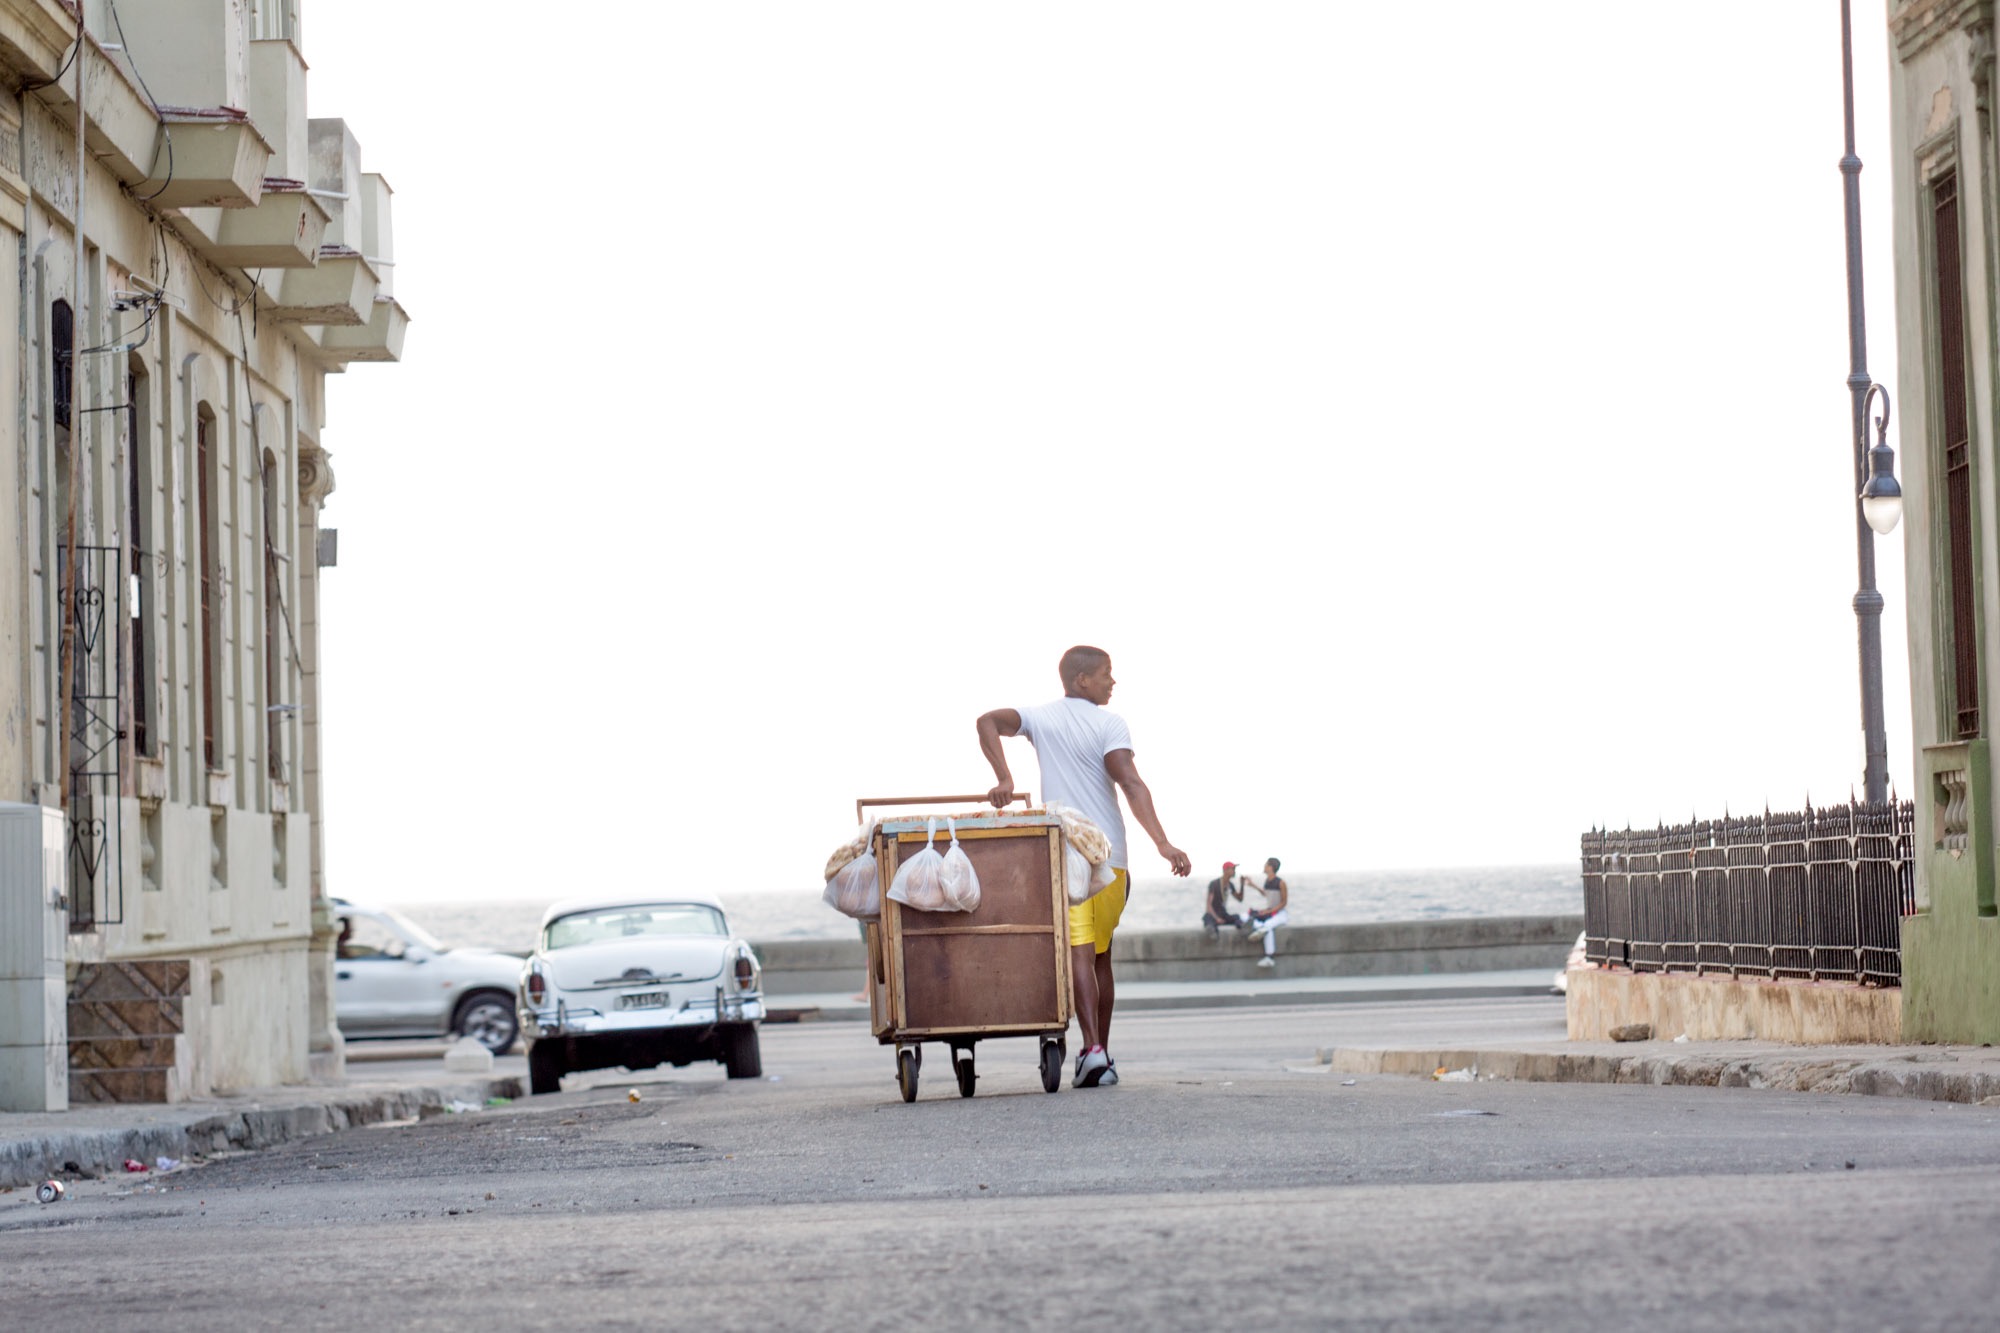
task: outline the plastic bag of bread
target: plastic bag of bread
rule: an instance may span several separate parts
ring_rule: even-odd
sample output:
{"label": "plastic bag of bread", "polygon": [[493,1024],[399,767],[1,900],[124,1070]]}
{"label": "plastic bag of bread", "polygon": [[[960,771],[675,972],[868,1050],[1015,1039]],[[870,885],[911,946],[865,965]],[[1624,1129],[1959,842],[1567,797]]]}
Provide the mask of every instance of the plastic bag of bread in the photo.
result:
{"label": "plastic bag of bread", "polygon": [[1071,845],[1064,848],[1064,860],[1067,898],[1073,904],[1084,902],[1111,885],[1116,873],[1107,860],[1094,866]]}
{"label": "plastic bag of bread", "polygon": [[948,911],[942,879],[945,858],[935,850],[935,818],[926,822],[927,840],[925,847],[899,866],[888,893],[889,898],[917,910],[926,911]]}
{"label": "plastic bag of bread", "polygon": [[980,901],[980,887],[976,872],[965,852],[961,848],[956,837],[955,819],[947,819],[948,827],[951,837],[950,847],[943,856],[940,874],[940,885],[945,899],[945,910],[969,912],[977,909]]}
{"label": "plastic bag of bread", "polygon": [[1109,886],[1115,876],[1115,870],[1109,863],[1111,848],[1108,837],[1096,824],[1077,810],[1057,802],[1048,802],[1044,809],[1061,823],[1066,844],[1064,861],[1067,897],[1072,904],[1086,901]]}
{"label": "plastic bag of bread", "polygon": [[878,861],[871,852],[847,861],[828,879],[822,900],[844,915],[861,920],[879,919],[881,908]]}

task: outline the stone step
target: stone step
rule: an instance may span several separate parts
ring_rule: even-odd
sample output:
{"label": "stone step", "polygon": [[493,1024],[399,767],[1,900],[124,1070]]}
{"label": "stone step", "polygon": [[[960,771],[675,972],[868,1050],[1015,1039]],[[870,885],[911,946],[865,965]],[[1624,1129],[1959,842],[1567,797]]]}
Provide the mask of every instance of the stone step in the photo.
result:
{"label": "stone step", "polygon": [[69,1001],[179,1000],[189,995],[191,964],[186,958],[81,964],[69,986]]}
{"label": "stone step", "polygon": [[145,1103],[165,1103],[170,1100],[169,1087],[170,1071],[164,1069],[82,1070],[72,1068],[69,1077],[69,1096],[72,1104]]}
{"label": "stone step", "polygon": [[73,1001],[67,1008],[68,1031],[70,1040],[180,1034],[185,1030],[180,999],[168,1000]]}
{"label": "stone step", "polygon": [[68,1060],[71,1072],[109,1070],[172,1069],[175,1062],[176,1036],[73,1039],[68,1043]]}

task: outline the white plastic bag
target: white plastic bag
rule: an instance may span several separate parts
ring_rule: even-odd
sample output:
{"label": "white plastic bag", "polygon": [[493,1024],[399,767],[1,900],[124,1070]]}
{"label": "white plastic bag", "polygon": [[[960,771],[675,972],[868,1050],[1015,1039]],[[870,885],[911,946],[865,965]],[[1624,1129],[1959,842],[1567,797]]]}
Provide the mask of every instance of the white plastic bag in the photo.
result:
{"label": "white plastic bag", "polygon": [[887,896],[916,910],[929,911],[947,910],[941,881],[944,858],[934,849],[935,819],[929,819],[926,826],[928,837],[924,848],[899,866]]}
{"label": "white plastic bag", "polygon": [[872,820],[861,825],[857,833],[833,852],[827,863],[823,878],[831,881],[840,870],[852,861],[871,852],[877,821]]}
{"label": "white plastic bag", "polygon": [[943,857],[940,878],[940,884],[944,894],[946,910],[970,912],[978,908],[981,896],[977,874],[965,852],[961,848],[956,837],[955,819],[947,819],[952,844]]}
{"label": "white plastic bag", "polygon": [[881,907],[878,864],[875,856],[871,853],[847,861],[827,882],[822,900],[837,911],[855,919],[868,920],[879,918]]}
{"label": "white plastic bag", "polygon": [[871,820],[861,826],[857,833],[830,856],[825,873],[827,885],[822,899],[826,904],[855,919],[868,920],[880,918],[880,901],[879,866],[871,848],[878,822]]}
{"label": "white plastic bag", "polygon": [[1047,812],[1058,819],[1064,832],[1066,893],[1072,905],[1085,902],[1112,883],[1117,871],[1108,863],[1111,848],[1108,836],[1092,821],[1074,809],[1055,802],[1048,802],[1045,807]]}
{"label": "white plastic bag", "polygon": [[1088,862],[1094,866],[1105,862],[1111,851],[1108,835],[1085,815],[1071,807],[1052,801],[1045,804],[1046,812],[1059,820],[1067,841],[1081,853]]}
{"label": "white plastic bag", "polygon": [[1093,866],[1074,846],[1066,846],[1064,859],[1067,897],[1073,905],[1087,901],[1112,883],[1116,872],[1107,859]]}

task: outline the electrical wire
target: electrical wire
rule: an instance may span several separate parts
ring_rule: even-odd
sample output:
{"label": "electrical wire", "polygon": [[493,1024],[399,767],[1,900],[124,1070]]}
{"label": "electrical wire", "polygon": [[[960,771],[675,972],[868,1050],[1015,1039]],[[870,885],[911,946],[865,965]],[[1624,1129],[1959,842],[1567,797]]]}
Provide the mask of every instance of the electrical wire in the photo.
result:
{"label": "electrical wire", "polygon": [[[125,36],[115,0],[108,0],[108,5],[119,40],[133,73],[160,123],[160,129],[164,138],[167,157],[167,170],[161,186],[148,195],[134,197],[142,201],[150,201],[157,198],[171,186],[175,172],[175,162],[172,135],[158,104],[139,69],[138,63]],[[154,164],[149,164],[149,176],[152,165],[157,164],[158,154],[156,150]]]}
{"label": "electrical wire", "polygon": [[110,343],[82,349],[72,354],[76,356],[119,351],[132,351],[144,346],[150,338],[151,329],[159,308],[158,301],[149,299],[145,303],[147,314],[136,332],[145,335],[137,342],[129,342],[130,334],[124,335]]}
{"label": "electrical wire", "polygon": [[72,45],[69,55],[50,80],[24,85],[20,91],[21,95],[57,85],[68,70],[82,48],[83,42],[79,40]]}

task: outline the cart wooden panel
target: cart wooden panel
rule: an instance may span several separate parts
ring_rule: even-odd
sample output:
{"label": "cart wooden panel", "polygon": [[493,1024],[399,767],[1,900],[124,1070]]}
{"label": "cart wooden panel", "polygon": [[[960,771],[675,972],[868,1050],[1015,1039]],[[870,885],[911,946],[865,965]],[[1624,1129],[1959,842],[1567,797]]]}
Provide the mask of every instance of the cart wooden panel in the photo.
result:
{"label": "cart wooden panel", "polygon": [[[1045,817],[1009,815],[960,820],[959,841],[979,877],[982,903],[974,912],[921,912],[884,897],[882,919],[869,930],[871,1027],[883,1043],[955,1037],[991,1037],[1062,1032],[1071,1016],[1066,900],[1062,870],[1065,849],[1059,829]],[[903,859],[920,851],[927,840],[921,821],[885,821],[876,841],[885,891]],[[939,836],[941,852],[949,839]]]}

